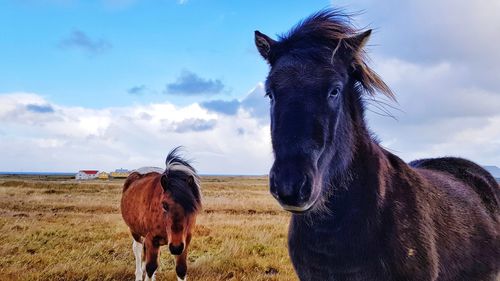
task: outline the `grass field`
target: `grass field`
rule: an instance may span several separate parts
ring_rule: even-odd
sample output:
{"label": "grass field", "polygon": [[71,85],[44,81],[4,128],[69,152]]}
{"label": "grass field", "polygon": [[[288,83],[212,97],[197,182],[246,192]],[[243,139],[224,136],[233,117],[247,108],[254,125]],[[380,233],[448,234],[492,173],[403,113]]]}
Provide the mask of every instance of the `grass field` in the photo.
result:
{"label": "grass field", "polygon": [[[43,178],[20,179],[0,177],[0,280],[134,280],[134,265],[131,236],[121,218],[119,207],[122,181],[103,182],[97,181],[80,183],[70,180]],[[188,258],[188,280],[296,280],[287,254],[286,239],[289,215],[280,209],[268,192],[267,179],[263,177],[202,177],[202,184],[204,199],[204,210],[199,216]],[[175,280],[173,257],[166,248],[162,251],[157,280]]]}

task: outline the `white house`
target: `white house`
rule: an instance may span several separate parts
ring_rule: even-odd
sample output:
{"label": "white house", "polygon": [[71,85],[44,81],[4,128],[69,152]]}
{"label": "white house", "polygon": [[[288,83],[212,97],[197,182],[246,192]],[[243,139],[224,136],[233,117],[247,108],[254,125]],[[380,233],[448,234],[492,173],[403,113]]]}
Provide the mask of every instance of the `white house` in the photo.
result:
{"label": "white house", "polygon": [[97,178],[98,174],[98,171],[96,170],[81,170],[75,175],[75,179],[78,180],[86,180],[93,179]]}

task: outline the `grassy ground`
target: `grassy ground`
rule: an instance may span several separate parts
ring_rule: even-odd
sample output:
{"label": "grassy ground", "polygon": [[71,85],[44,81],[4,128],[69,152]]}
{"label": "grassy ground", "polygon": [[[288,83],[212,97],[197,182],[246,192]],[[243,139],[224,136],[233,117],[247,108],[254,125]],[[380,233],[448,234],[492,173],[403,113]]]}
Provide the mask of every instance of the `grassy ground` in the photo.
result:
{"label": "grassy ground", "polygon": [[[134,280],[134,262],[131,248],[132,240],[127,228],[120,217],[119,204],[122,181],[80,183],[68,180],[0,178],[0,280]],[[289,215],[281,210],[268,193],[267,178],[247,177],[204,177],[202,183],[204,198],[204,211],[198,217],[198,222],[189,253],[188,280],[296,280],[286,251],[286,235]],[[173,258],[165,248],[162,252],[158,280],[175,280]]]}

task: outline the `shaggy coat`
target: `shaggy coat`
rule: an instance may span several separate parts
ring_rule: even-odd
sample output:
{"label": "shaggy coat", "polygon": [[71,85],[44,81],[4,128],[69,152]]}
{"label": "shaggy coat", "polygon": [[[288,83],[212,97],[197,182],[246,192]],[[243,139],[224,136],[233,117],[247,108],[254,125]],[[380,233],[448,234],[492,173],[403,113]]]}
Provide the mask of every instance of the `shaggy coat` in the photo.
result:
{"label": "shaggy coat", "polygon": [[393,93],[377,74],[367,66],[363,49],[370,35],[370,31],[359,32],[349,22],[349,17],[336,10],[325,10],[313,15],[276,41],[256,30],[255,41],[259,52],[271,67],[266,83],[266,95],[270,98],[271,132],[275,160],[270,173],[270,192],[285,209],[292,212],[288,240],[289,252],[295,271],[301,280],[370,281],[406,280],[423,281],[444,281],[467,280],[500,281],[500,188],[491,175],[481,167],[467,160],[450,157],[418,160],[408,164],[379,145],[367,128],[364,116],[365,102],[380,93],[393,98]]}
{"label": "shaggy coat", "polygon": [[158,266],[158,261],[160,246],[168,245],[171,253],[176,256],[176,272],[179,279],[184,281],[187,270],[186,260],[188,247],[192,236],[192,231],[195,225],[196,215],[201,207],[201,198],[199,186],[199,179],[194,169],[184,160],[177,155],[178,148],[170,152],[166,160],[167,167],[163,173],[156,171],[150,172],[139,170],[130,174],[124,184],[121,205],[122,217],[129,228],[134,239],[133,248],[136,259],[136,280],[142,280],[144,268],[146,272],[146,279],[150,278],[154,280],[154,275]]}

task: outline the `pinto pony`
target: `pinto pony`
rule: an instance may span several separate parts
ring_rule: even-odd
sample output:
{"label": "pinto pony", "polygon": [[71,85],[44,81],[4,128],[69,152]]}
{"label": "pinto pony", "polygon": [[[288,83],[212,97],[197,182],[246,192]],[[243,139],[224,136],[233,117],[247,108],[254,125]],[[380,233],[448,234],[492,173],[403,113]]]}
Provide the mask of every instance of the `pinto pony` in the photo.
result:
{"label": "pinto pony", "polygon": [[258,51],[271,67],[266,83],[266,95],[270,98],[271,136],[275,160],[270,173],[270,191],[284,209],[292,212],[288,238],[289,253],[296,272],[301,280],[370,281],[466,281],[500,281],[500,188],[491,175],[478,165],[464,159],[448,157],[421,160],[408,164],[378,144],[367,127],[364,116],[366,98],[380,93],[393,99],[393,93],[378,75],[367,66],[363,50],[372,31],[359,31],[350,24],[349,17],[336,10],[324,10],[306,19],[288,33],[275,40],[259,32],[255,31],[255,41]]}
{"label": "pinto pony", "polygon": [[158,263],[159,252],[162,245],[168,245],[171,254],[176,255],[176,273],[179,280],[186,280],[187,265],[186,261],[187,251],[195,224],[196,216],[201,207],[201,199],[199,178],[194,168],[185,160],[178,155],[178,148],[174,148],[168,155],[166,159],[166,169],[140,169],[130,174],[124,184],[121,202],[122,217],[129,228],[133,238],[133,250],[136,261],[136,268],[135,272],[136,280],[143,280],[144,269],[146,273],[145,280],[154,280]]}

